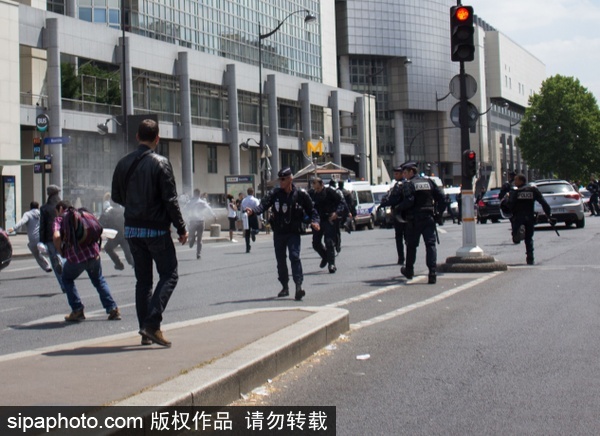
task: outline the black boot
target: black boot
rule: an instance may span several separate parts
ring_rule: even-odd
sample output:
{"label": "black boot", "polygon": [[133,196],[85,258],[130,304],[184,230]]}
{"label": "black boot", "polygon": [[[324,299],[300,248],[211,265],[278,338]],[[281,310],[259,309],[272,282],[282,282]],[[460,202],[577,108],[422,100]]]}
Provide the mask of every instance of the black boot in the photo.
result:
{"label": "black boot", "polygon": [[401,272],[403,276],[410,280],[411,279],[414,277],[414,272],[411,268],[410,270],[406,267],[401,267]]}
{"label": "black boot", "polygon": [[301,301],[304,296],[305,296],[305,292],[302,288],[302,285],[297,283],[296,285],[295,298],[296,301]]}
{"label": "black boot", "polygon": [[431,270],[429,271],[428,280],[428,284],[435,284],[437,280],[436,272],[435,270]]}

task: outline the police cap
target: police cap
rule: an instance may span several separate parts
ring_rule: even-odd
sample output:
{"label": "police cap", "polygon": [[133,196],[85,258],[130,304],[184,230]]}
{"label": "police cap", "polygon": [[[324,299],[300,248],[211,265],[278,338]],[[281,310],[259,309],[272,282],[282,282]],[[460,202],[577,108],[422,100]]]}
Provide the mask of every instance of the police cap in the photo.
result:
{"label": "police cap", "polygon": [[395,172],[402,172],[403,170],[402,165],[398,165],[393,168],[394,173]]}
{"label": "police cap", "polygon": [[281,169],[278,173],[278,177],[285,177],[292,176],[292,172],[290,168],[288,167]]}
{"label": "police cap", "polygon": [[417,162],[413,161],[408,161],[401,165],[402,170],[415,169],[415,171],[418,167],[418,166]]}

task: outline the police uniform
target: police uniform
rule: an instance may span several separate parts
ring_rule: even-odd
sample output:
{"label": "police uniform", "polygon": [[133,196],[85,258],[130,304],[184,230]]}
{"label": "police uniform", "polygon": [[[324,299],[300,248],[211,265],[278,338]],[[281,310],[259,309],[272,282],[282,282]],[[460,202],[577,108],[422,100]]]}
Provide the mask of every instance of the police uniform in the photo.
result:
{"label": "police uniform", "polygon": [[600,215],[600,208],[598,204],[599,196],[599,185],[593,178],[586,188],[591,194],[589,202],[590,216],[596,215]]}
{"label": "police uniform", "polygon": [[[271,208],[270,224],[273,234],[274,246],[277,264],[278,279],[282,285],[282,290],[277,296],[282,297],[289,295],[289,274],[286,259],[286,250],[289,254],[293,280],[296,285],[296,300],[301,300],[305,293],[302,289],[303,275],[302,266],[300,258],[302,223],[319,223],[319,217],[307,192],[292,185],[291,192],[287,193],[284,189],[278,187],[267,193],[258,206],[252,209],[253,213],[258,215]],[[278,177],[287,177],[292,175],[290,168],[284,168],[278,172]]]}
{"label": "police uniform", "polygon": [[551,224],[555,223],[555,219],[552,216],[550,207],[537,187],[524,185],[515,190],[510,191],[508,195],[507,206],[513,213],[511,221],[513,237],[513,242],[518,243],[523,239],[525,240],[526,254],[526,262],[530,265],[534,265],[534,254],[533,239],[535,220],[534,205],[535,201],[540,203],[548,219]]}
{"label": "police uniform", "polygon": [[[405,229],[406,222],[401,215],[401,211],[396,208],[401,202],[403,198],[402,189],[404,179],[396,180],[396,182],[388,192],[382,199],[379,207],[391,207],[394,220],[395,240],[398,258],[397,264],[403,265],[405,261],[404,247]],[[394,172],[402,172],[402,167],[398,166],[393,169]]]}
{"label": "police uniform", "polygon": [[[313,249],[320,255],[321,259],[320,267],[323,268],[328,265],[328,269],[330,273],[335,273],[337,269],[335,263],[335,251],[339,241],[339,223],[340,217],[344,216],[347,212],[347,208],[345,202],[339,192],[335,188],[324,186],[320,193],[313,189],[309,189],[309,194],[314,204],[315,209],[319,215],[320,223],[320,229],[312,233],[313,238],[312,243]],[[338,218],[332,221],[330,218],[334,212]],[[323,246],[323,238],[325,242]]]}
{"label": "police uniform", "polygon": [[[434,216],[436,211],[442,213],[445,204],[443,194],[439,188],[431,179],[422,177],[415,174],[403,183],[403,198],[398,208],[403,211],[406,219],[405,236],[407,248],[406,255],[406,266],[401,268],[402,275],[411,280],[414,275],[414,264],[416,260],[416,253],[420,237],[423,237],[426,250],[426,263],[429,270],[428,283],[436,283],[436,265],[437,261],[436,240],[436,225]],[[410,169],[416,171],[417,165],[413,162],[408,162],[402,165],[403,170]]]}

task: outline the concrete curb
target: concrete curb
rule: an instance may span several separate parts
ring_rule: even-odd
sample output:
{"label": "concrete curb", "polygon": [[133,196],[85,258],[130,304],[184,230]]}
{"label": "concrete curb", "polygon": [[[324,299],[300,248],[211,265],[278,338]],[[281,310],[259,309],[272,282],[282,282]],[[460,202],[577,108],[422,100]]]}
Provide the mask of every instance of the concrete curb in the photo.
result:
{"label": "concrete curb", "polygon": [[[246,346],[220,359],[163,383],[122,401],[112,404],[112,406],[141,406],[152,407],[153,411],[174,406],[222,406],[239,399],[242,393],[246,393],[304,360],[349,330],[349,314],[347,310],[327,307],[304,307],[300,309],[292,308],[288,310],[299,310],[313,312],[310,316],[290,326]],[[240,312],[233,312],[230,316],[239,316]],[[282,310],[283,309],[265,309],[259,311]]]}

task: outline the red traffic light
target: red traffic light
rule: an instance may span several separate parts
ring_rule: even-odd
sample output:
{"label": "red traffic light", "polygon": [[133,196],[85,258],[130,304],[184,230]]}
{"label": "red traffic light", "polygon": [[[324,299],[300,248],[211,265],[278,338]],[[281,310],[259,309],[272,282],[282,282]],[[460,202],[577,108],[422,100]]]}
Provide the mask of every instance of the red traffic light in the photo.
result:
{"label": "red traffic light", "polygon": [[470,161],[471,160],[475,159],[476,155],[474,151],[470,151],[467,153],[467,157]]}
{"label": "red traffic light", "polygon": [[460,6],[462,7],[458,7],[455,11],[455,16],[458,21],[466,21],[470,18],[471,12],[470,8],[464,7]]}

